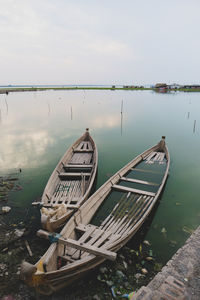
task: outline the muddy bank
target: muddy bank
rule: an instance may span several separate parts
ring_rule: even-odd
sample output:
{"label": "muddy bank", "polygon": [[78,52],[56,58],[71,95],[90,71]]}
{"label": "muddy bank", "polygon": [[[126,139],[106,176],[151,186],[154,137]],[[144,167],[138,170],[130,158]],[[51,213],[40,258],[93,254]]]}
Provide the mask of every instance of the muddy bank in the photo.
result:
{"label": "muddy bank", "polygon": [[[85,278],[74,283],[70,288],[66,288],[50,296],[38,295],[33,288],[29,287],[20,280],[20,265],[23,259],[34,264],[49,246],[49,242],[36,237],[35,232],[31,231],[31,228],[28,230],[28,224],[22,224],[26,230],[21,237],[16,240],[14,240],[5,248],[0,250],[0,268],[1,272],[0,281],[0,297],[4,297],[9,295],[15,299],[26,299],[30,300],[35,299],[45,300],[50,299],[54,300],[69,299],[83,300],[90,299],[122,299],[122,296],[137,290],[142,286],[148,283],[162,267],[160,263],[156,261],[156,255],[154,254],[148,241],[141,241],[142,235],[139,240],[138,237],[131,241],[131,245],[125,246],[118,254],[116,263],[107,261],[93,271],[88,273]],[[27,241],[30,246],[33,256],[31,257],[25,243]],[[132,244],[137,246],[133,249]]]}

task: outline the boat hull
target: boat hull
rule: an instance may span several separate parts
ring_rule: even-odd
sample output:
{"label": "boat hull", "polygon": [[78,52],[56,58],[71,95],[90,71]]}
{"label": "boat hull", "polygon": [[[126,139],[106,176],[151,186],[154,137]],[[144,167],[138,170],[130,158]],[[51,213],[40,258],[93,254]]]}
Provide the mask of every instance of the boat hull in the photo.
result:
{"label": "boat hull", "polygon": [[[105,259],[105,250],[116,252],[124,246],[136,233],[145,221],[155,205],[165,185],[169,170],[170,156],[163,138],[159,143],[136,157],[114,175],[95,192],[71,218],[68,223],[61,232],[62,238],[67,241],[72,239],[76,240],[76,245],[80,240],[80,245],[85,246],[86,252],[80,253],[80,257],[73,261],[69,261],[79,252],[76,251],[70,255],[71,247],[67,250],[58,243],[53,243],[47,251],[35,266],[38,270],[29,276],[29,281],[40,293],[49,294],[69,285],[89,271],[102,263]],[[165,164],[163,173],[159,184],[154,184],[156,190],[154,192],[121,185],[121,182],[131,182],[131,184],[151,185],[153,183],[137,179],[132,179],[128,176],[129,172],[141,172],[138,166],[144,162],[150,165],[154,162],[161,168]],[[90,224],[95,214],[100,208],[105,199],[108,201],[108,197],[113,193],[113,190],[120,190],[124,189],[122,196],[111,212],[99,226]],[[63,254],[63,248],[65,252],[65,259],[69,259],[67,264],[58,268],[55,262],[57,258]],[[42,280],[38,281],[36,279],[40,271],[38,266],[43,265],[42,276]],[[91,245],[98,247],[99,254],[94,256]],[[82,235],[78,238],[77,230],[82,230]],[[147,174],[150,171],[146,170]]]}
{"label": "boat hull", "polygon": [[[98,154],[96,144],[87,130],[66,152],[59,162],[48,181],[42,196],[40,204],[43,207],[40,209],[41,215],[41,221],[42,227],[50,232],[56,231],[59,228],[65,224],[65,223],[73,214],[88,198],[94,185],[97,172],[98,160]],[[91,148],[85,150],[86,146]],[[90,164],[86,167],[89,160]],[[84,149],[78,149],[82,147],[84,147]],[[78,160],[78,164],[74,163]],[[68,170],[66,170],[66,166],[68,166]]]}

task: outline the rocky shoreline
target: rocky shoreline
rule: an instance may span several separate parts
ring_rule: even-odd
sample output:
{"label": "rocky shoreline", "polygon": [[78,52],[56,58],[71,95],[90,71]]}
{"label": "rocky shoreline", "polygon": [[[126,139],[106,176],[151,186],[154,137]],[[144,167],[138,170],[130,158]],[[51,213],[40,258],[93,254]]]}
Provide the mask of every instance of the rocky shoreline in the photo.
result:
{"label": "rocky shoreline", "polygon": [[174,300],[178,299],[183,300],[200,300],[200,267],[199,269],[200,261],[200,225],[196,230],[186,242],[184,246],[180,248],[167,264],[162,269],[149,284],[145,287],[143,286],[130,300],[157,300],[166,299],[170,299]]}

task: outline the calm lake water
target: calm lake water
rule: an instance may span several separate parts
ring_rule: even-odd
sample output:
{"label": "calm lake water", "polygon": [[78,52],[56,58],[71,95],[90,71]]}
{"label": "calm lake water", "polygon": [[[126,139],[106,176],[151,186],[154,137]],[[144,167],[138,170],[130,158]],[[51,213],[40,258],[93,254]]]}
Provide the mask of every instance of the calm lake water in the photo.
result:
{"label": "calm lake water", "polygon": [[[195,229],[200,223],[200,208],[199,201],[200,187],[199,183],[200,177],[200,113],[200,94],[193,93],[158,94],[151,91],[94,91],[54,91],[18,93],[11,93],[7,96],[0,94],[0,169],[2,174],[17,173],[20,179],[21,190],[12,193],[8,204],[13,209],[4,218],[11,223],[16,223],[23,221],[29,208],[34,200],[41,196],[46,183],[55,166],[68,147],[89,127],[92,135],[97,145],[99,154],[99,163],[97,183],[97,187],[104,183],[108,178],[134,157],[159,141],[162,135],[165,135],[171,158],[170,173],[161,200],[145,238],[151,242],[153,251],[160,262],[165,263],[179,247],[183,245],[189,235],[188,231]],[[40,224],[39,213],[36,222],[39,229]],[[196,120],[195,132],[193,132],[194,120]],[[18,174],[20,167],[22,172]]]}

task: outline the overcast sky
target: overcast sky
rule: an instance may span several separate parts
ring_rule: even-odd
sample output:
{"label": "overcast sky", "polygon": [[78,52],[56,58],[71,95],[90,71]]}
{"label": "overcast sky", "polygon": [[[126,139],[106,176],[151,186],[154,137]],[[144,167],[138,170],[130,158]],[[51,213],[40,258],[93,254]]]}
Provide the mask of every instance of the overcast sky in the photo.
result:
{"label": "overcast sky", "polygon": [[116,0],[31,0],[0,0],[0,85],[5,84],[149,84],[158,82],[177,83],[200,83],[200,0],[126,0],[122,1]]}

